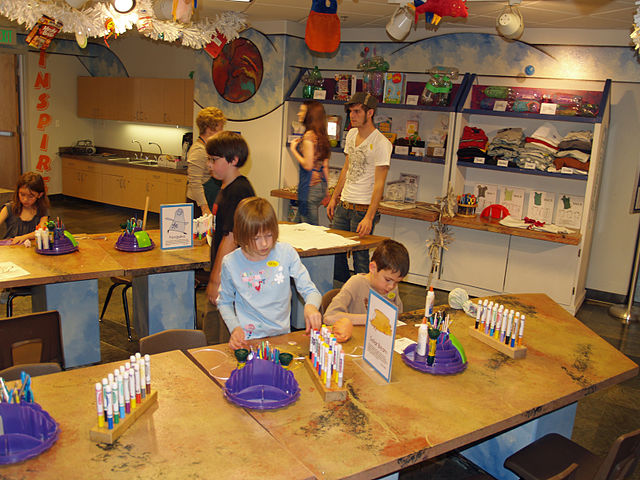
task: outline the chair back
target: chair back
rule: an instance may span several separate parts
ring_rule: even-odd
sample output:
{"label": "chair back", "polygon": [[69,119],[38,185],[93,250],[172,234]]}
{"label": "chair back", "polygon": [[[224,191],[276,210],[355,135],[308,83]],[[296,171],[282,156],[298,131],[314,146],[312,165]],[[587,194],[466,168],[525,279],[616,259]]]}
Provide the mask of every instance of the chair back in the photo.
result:
{"label": "chair back", "polygon": [[333,299],[340,291],[340,289],[332,289],[325,293],[322,298],[320,312],[324,315],[328,307]]}
{"label": "chair back", "polygon": [[0,371],[0,377],[7,381],[13,381],[21,379],[21,372],[24,371],[32,377],[54,373],[62,371],[60,365],[57,363],[50,362],[48,363],[36,363],[15,365],[6,369]]}
{"label": "chair back", "polygon": [[58,363],[64,370],[64,356],[59,311],[46,311],[0,319],[0,370],[16,365],[23,364],[53,362]]}
{"label": "chair back", "polygon": [[635,469],[640,458],[640,429],[622,435],[616,439],[601,466],[595,479],[610,480],[623,480],[631,477]]}
{"label": "chair back", "polygon": [[184,350],[192,348],[202,347],[207,345],[206,337],[204,331],[200,330],[180,329],[169,329],[140,339],[140,352],[142,355],[149,354],[154,354],[179,349]]}

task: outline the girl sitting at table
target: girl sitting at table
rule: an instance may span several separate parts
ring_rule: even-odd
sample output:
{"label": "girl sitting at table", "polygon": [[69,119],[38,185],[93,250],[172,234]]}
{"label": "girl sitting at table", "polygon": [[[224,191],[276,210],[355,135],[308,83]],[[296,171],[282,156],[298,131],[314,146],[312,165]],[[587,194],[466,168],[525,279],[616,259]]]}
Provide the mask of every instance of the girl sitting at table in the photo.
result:
{"label": "girl sitting at table", "polygon": [[231,335],[229,345],[231,349],[247,348],[247,340],[290,333],[291,295],[290,278],[295,279],[296,289],[305,301],[304,314],[307,333],[311,328],[320,328],[322,317],[318,309],[321,302],[321,295],[311,280],[308,272],[295,249],[290,244],[278,242],[278,223],[274,209],[266,199],[250,196],[239,203],[234,216],[234,238],[240,247],[225,256],[222,263],[221,284],[217,305]]}
{"label": "girl sitting at table", "polygon": [[12,201],[5,204],[0,212],[0,225],[6,224],[6,232],[3,239],[11,239],[11,244],[17,244],[29,239],[35,239],[35,231],[38,226],[44,226],[48,220],[49,201],[45,191],[45,184],[41,175],[34,172],[29,172],[19,176]]}

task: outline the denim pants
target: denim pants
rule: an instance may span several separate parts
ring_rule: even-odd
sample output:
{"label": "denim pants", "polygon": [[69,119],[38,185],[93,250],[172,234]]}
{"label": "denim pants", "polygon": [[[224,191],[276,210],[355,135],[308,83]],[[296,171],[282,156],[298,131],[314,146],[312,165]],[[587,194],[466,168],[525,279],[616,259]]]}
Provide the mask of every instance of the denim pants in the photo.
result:
{"label": "denim pants", "polygon": [[[332,228],[340,230],[355,232],[359,223],[364,217],[366,212],[343,208],[339,202],[335,209],[332,224]],[[350,278],[346,254],[336,254],[334,264],[334,279],[345,283]],[[354,273],[368,273],[369,269],[369,250],[353,251]],[[373,230],[380,219],[380,213],[375,214],[370,234],[373,234]]]}
{"label": "denim pants", "polygon": [[295,222],[305,222],[312,225],[319,225],[318,210],[326,194],[326,183],[321,182],[313,186],[309,187],[307,202],[307,215],[299,214]]}

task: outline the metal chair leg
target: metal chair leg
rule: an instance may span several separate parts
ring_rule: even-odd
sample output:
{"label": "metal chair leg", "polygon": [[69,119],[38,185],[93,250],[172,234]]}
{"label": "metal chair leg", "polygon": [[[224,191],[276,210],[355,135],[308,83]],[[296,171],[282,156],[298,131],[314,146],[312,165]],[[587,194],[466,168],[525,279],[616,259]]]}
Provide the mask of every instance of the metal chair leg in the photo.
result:
{"label": "metal chair leg", "polygon": [[110,287],[107,294],[103,307],[102,311],[99,318],[100,322],[102,320],[107,308],[109,302],[112,295],[113,291],[116,287],[120,285],[119,283],[113,283]]}
{"label": "metal chair leg", "polygon": [[127,290],[133,285],[129,284],[125,285],[122,291],[122,298],[124,310],[126,324],[128,335],[128,339],[130,343],[132,340],[132,336],[131,332],[129,312],[127,296]]}

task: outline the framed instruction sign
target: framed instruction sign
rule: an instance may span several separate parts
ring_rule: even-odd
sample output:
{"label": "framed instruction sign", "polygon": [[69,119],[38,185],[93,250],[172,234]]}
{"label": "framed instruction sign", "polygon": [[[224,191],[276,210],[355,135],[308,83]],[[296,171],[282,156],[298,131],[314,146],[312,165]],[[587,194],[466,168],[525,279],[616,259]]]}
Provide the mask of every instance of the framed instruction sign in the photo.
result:
{"label": "framed instruction sign", "polygon": [[160,205],[160,212],[161,249],[172,249],[193,247],[193,204],[172,204],[170,205]]}
{"label": "framed instruction sign", "polygon": [[388,301],[375,291],[370,290],[368,302],[368,306],[363,355],[363,359],[383,377],[388,382],[390,382],[394,349],[394,344],[398,314],[398,308]]}

